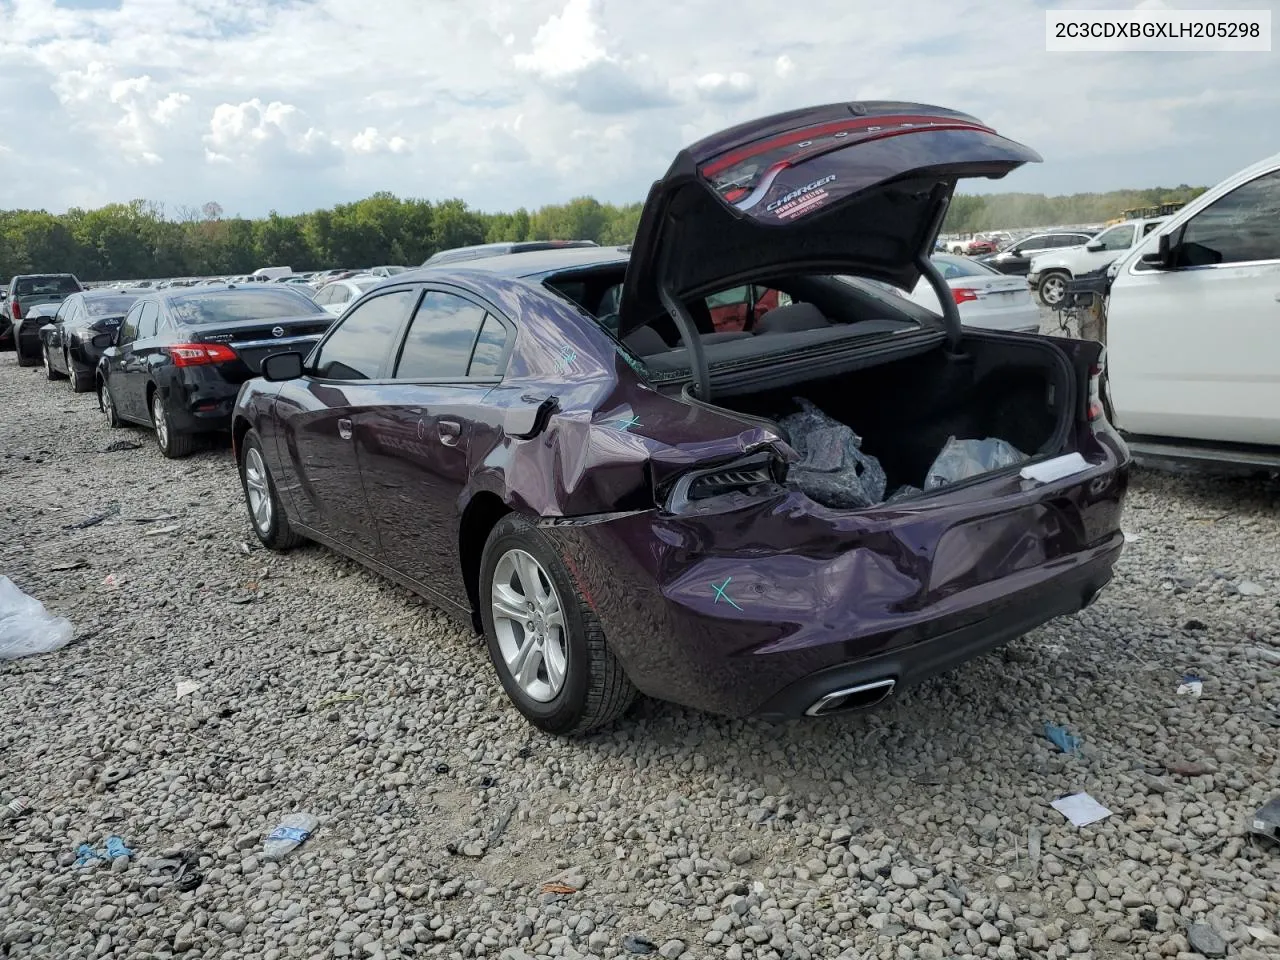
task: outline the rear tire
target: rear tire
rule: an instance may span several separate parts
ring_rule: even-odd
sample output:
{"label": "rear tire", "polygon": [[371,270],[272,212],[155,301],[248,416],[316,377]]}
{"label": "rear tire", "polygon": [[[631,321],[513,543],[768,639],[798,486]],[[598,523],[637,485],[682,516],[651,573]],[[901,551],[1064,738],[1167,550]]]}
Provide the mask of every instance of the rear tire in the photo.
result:
{"label": "rear tire", "polygon": [[92,375],[77,370],[72,363],[68,360],[69,380],[70,386],[73,393],[84,393],[89,392],[92,388]]}
{"label": "rear tire", "polygon": [[305,538],[293,530],[284,509],[264,457],[259,437],[253,429],[245,434],[240,446],[239,473],[251,524],[255,533],[264,546],[275,551],[286,551],[303,543]]}
{"label": "rear tire", "polygon": [[[495,525],[487,540],[482,557],[479,587],[482,621],[491,661],[508,697],[531,724],[551,734],[580,735],[619,719],[635,699],[636,691],[618,660],[610,651],[599,622],[554,546],[530,521],[517,514],[507,514]],[[520,670],[519,680],[508,663],[519,649],[525,662],[537,656],[537,670]],[[503,591],[498,603],[520,616],[497,618],[494,604],[495,586]],[[528,615],[535,627],[526,633],[524,607],[515,600],[534,602]],[[544,603],[558,610],[559,618],[539,616]],[[504,572],[514,567],[520,590],[507,582]],[[525,571],[530,571],[537,585],[530,588]],[[531,635],[535,645],[528,647]]]}
{"label": "rear tire", "polygon": [[180,459],[189,455],[195,447],[195,437],[191,434],[175,430],[171,424],[164,401],[159,390],[154,390],[151,399],[152,426],[155,432],[159,449],[166,458]]}
{"label": "rear tire", "polygon": [[15,337],[15,349],[17,364],[20,367],[32,367],[39,365],[39,360],[33,359],[26,355],[18,344]]}

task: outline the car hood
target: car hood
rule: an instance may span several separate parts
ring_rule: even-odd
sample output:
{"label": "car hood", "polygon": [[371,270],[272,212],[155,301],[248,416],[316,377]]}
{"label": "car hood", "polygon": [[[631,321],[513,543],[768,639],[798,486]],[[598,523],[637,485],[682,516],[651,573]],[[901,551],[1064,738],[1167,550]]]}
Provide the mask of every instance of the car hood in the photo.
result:
{"label": "car hood", "polygon": [[1042,159],[1034,150],[1000,136],[971,116],[936,106],[895,102],[862,102],[825,105],[759,119],[712,135],[680,151],[665,176],[651,187],[641,216],[624,285],[618,335],[624,337],[664,312],[663,296],[684,300],[750,281],[788,273],[819,272],[861,275],[910,291],[920,277],[918,260],[932,250],[957,179],[964,177],[1000,178],[1024,163]]}

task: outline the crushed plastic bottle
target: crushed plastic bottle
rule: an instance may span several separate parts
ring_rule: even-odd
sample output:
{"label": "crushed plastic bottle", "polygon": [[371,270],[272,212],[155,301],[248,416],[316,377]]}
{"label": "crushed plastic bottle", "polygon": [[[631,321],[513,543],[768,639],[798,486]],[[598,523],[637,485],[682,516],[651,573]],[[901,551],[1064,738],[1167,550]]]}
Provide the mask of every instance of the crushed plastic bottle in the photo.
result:
{"label": "crushed plastic bottle", "polygon": [[318,826],[319,820],[315,816],[305,813],[295,813],[285,816],[267,838],[264,845],[263,854],[267,859],[278,860],[302,844]]}

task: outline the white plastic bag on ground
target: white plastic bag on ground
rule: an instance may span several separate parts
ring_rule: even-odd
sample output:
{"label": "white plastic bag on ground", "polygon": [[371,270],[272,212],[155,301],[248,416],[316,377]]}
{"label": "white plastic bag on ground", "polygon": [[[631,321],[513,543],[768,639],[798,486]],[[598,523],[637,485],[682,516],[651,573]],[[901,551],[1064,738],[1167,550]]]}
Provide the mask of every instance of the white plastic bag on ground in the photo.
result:
{"label": "white plastic bag on ground", "polygon": [[51,615],[39,601],[23,592],[5,576],[0,575],[0,661],[55,651],[64,646],[73,638],[73,626],[67,619]]}
{"label": "white plastic bag on ground", "polygon": [[958,440],[953,435],[948,441],[929,469],[924,484],[924,490],[934,490],[946,485],[959,482],[1027,460],[1028,456],[1003,439],[994,438]]}

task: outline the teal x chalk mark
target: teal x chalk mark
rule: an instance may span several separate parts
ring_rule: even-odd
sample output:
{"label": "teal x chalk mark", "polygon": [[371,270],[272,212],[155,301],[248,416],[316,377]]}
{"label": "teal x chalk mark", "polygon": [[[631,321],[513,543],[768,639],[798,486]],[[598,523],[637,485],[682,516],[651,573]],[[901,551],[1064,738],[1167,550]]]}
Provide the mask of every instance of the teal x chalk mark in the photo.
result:
{"label": "teal x chalk mark", "polygon": [[736,609],[742,612],[742,608],[725,592],[733,577],[727,577],[723,584],[711,584],[715,593],[715,598],[713,603],[718,603],[722,599]]}
{"label": "teal x chalk mark", "polygon": [[616,420],[620,430],[626,431],[631,427],[641,425],[638,417],[633,415],[629,418]]}
{"label": "teal x chalk mark", "polygon": [[558,364],[562,369],[566,369],[576,361],[576,353],[572,350],[565,350],[562,355]]}

